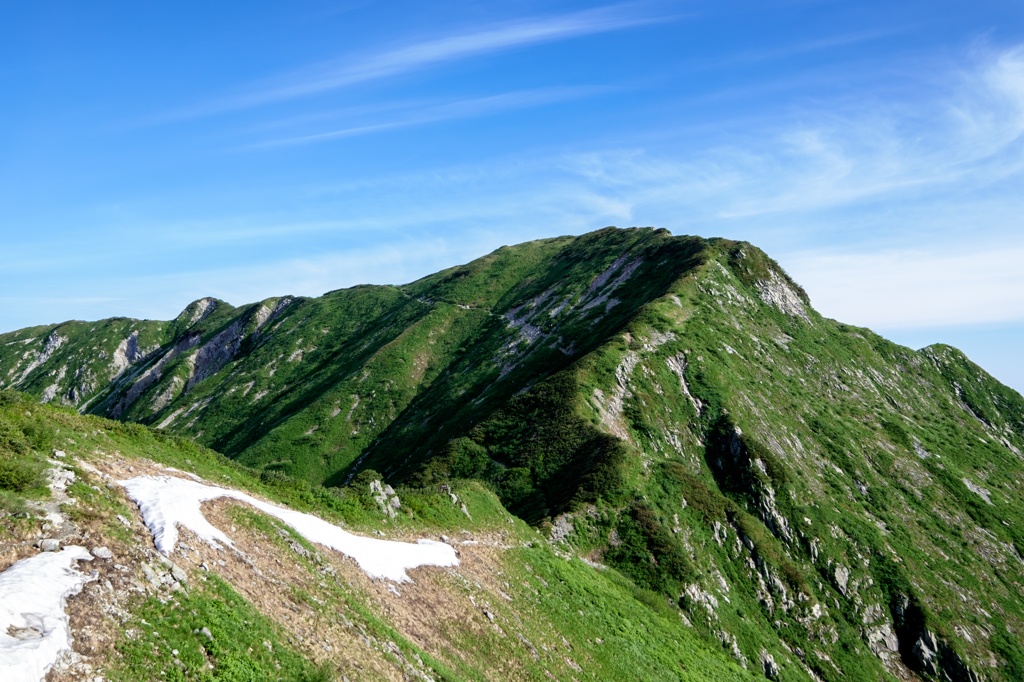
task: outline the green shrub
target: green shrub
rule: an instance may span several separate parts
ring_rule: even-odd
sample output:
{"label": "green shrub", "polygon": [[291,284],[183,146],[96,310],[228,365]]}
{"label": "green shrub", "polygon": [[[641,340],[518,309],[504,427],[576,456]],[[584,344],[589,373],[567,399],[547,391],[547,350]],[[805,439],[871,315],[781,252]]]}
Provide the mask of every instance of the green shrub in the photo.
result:
{"label": "green shrub", "polygon": [[912,450],[912,445],[910,439],[906,432],[898,423],[886,420],[882,422],[882,426],[889,439],[895,444],[900,446],[907,450]]}
{"label": "green shrub", "polygon": [[30,450],[30,446],[23,431],[14,424],[6,419],[0,417],[0,454],[5,453],[11,455],[26,455]]}
{"label": "green shrub", "polygon": [[694,569],[678,540],[664,528],[657,518],[656,512],[643,503],[635,503],[620,517],[617,529],[621,543],[609,549],[605,556],[605,560],[631,578],[641,587],[666,594],[677,594],[682,584],[694,576]]}
{"label": "green shrub", "polygon": [[12,515],[24,512],[28,510],[25,500],[21,497],[5,490],[0,490],[0,511]]}
{"label": "green shrub", "polygon": [[0,458],[0,489],[21,493],[43,486],[47,482],[44,474],[45,468],[42,462],[26,458]]}
{"label": "green shrub", "polygon": [[675,462],[666,462],[664,466],[664,470],[670,480],[680,484],[682,495],[686,500],[688,505],[701,514],[705,522],[709,524],[716,520],[725,522],[728,511],[735,511],[736,505],[732,501],[718,493],[711,490],[700,480],[688,472],[684,466]]}

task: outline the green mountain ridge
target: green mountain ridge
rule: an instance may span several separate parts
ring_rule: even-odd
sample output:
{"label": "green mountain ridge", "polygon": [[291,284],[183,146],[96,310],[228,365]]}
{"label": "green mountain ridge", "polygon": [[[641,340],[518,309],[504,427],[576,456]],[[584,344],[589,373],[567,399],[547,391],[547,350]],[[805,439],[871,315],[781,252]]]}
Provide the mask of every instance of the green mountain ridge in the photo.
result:
{"label": "green mountain ridge", "polygon": [[422,491],[470,478],[483,481],[510,512],[545,530],[556,548],[614,568],[677,614],[689,630],[749,669],[777,679],[1020,679],[1024,677],[1023,514],[1024,400],[947,345],[915,351],[817,314],[804,291],[770,258],[747,242],[672,236],[667,230],[609,228],[579,237],[561,237],[512,246],[404,286],[356,286],[315,298],[281,297],[237,308],[211,298],[194,302],[172,322],[115,319],[30,328],[0,336],[0,385],[95,415],[148,425],[214,449],[269,478],[298,479],[343,492],[375,476]]}

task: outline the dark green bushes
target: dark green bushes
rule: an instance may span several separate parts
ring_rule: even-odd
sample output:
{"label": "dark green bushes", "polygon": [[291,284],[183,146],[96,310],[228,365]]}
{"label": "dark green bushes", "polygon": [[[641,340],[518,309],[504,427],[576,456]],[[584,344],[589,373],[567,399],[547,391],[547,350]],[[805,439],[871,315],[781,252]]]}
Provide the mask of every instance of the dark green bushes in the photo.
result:
{"label": "dark green bushes", "polygon": [[[13,414],[8,410],[7,418],[0,417],[0,490],[18,493],[24,493],[45,485],[45,464],[37,453],[33,452],[33,448],[46,449],[53,442],[55,431],[53,426],[43,422],[38,418]],[[16,403],[8,394],[5,398],[5,407]]]}
{"label": "dark green bushes", "polygon": [[605,560],[630,578],[640,587],[667,594],[678,594],[683,584],[693,577],[694,570],[681,545],[664,527],[658,520],[656,511],[642,503],[634,503],[619,519],[617,530],[619,537],[619,544],[610,548],[605,555]]}
{"label": "dark green bushes", "polygon": [[909,451],[912,450],[912,444],[906,431],[898,424],[892,421],[884,420],[882,424],[883,429],[890,440],[895,444]]}
{"label": "dark green bushes", "polygon": [[590,422],[580,416],[576,407],[579,388],[574,372],[566,371],[541,382],[529,391],[510,399],[505,407],[474,428],[469,436],[456,438],[447,443],[441,455],[428,462],[412,480],[416,485],[428,485],[447,480],[477,478],[491,485],[509,511],[532,523],[558,513],[571,504],[620,499],[624,489],[624,470],[628,457],[628,447],[617,439],[600,431]]}
{"label": "dark green bushes", "polygon": [[13,458],[1,457],[0,462],[0,489],[18,493],[24,493],[41,486],[45,484],[45,465],[38,460],[25,458]]}
{"label": "dark green bushes", "polygon": [[734,502],[716,492],[711,491],[703,482],[688,472],[684,466],[675,462],[666,462],[663,469],[669,481],[679,485],[682,496],[692,508],[702,516],[705,523],[710,524],[716,520],[724,522],[727,518],[727,512],[735,512],[737,508]]}

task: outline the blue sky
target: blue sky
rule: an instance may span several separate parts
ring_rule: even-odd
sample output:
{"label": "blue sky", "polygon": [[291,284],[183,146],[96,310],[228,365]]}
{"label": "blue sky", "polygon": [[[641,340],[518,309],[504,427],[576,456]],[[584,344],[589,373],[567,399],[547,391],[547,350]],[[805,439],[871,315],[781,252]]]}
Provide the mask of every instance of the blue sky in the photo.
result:
{"label": "blue sky", "polygon": [[1021,2],[646,2],[615,4],[571,2],[417,2],[73,3],[0,3],[0,230],[5,258],[0,273],[0,331],[66,320],[108,317],[171,318],[193,299],[212,294],[237,305],[284,293],[312,295],[359,283],[403,283],[511,243],[614,226],[663,226],[674,233],[748,239],[777,259],[807,289],[820,312],[917,348],[939,340],[954,343],[1006,384],[1024,391],[1024,8]]}

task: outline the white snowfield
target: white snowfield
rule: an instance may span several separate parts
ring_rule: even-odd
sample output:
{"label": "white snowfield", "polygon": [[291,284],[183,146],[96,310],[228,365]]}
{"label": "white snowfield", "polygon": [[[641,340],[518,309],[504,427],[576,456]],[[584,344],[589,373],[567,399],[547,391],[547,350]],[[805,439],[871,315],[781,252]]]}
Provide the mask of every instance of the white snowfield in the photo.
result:
{"label": "white snowfield", "polygon": [[56,662],[60,652],[71,650],[71,636],[68,617],[65,613],[66,598],[78,592],[93,577],[77,570],[76,560],[92,560],[87,548],[77,546],[65,546],[61,552],[44,552],[17,562],[0,575],[0,680],[7,682],[39,682]]}
{"label": "white snowfield", "polygon": [[284,522],[309,541],[335,550],[353,558],[370,577],[400,582],[411,581],[405,570],[426,565],[443,567],[459,565],[454,548],[444,543],[421,539],[416,544],[375,539],[354,535],[317,517],[264,502],[240,492],[180,478],[165,476],[143,476],[119,482],[140,508],[145,523],[153,535],[156,548],[168,556],[178,541],[178,525],[188,528],[213,546],[219,547],[218,542],[233,547],[230,538],[207,521],[201,510],[201,502],[226,497],[241,501]]}

